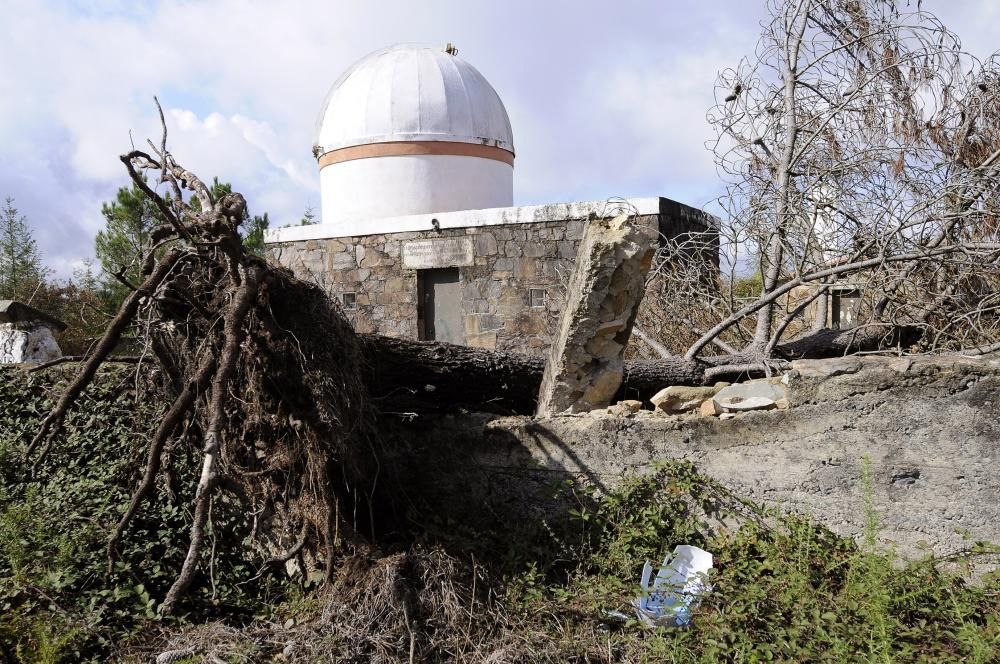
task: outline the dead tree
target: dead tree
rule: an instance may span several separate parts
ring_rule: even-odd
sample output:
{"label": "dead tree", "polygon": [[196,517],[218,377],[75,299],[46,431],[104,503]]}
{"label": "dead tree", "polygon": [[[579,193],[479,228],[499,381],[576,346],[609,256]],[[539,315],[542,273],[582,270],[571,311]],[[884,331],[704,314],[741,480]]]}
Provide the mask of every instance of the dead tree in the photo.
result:
{"label": "dead tree", "polygon": [[[373,458],[366,422],[367,401],[361,380],[363,357],[356,337],[342,314],[318,287],[299,280],[245,250],[237,228],[245,215],[246,201],[236,192],[217,199],[197,176],[181,166],[167,150],[165,122],[162,140],[147,151],[134,150],[120,157],[131,178],[156,205],[166,222],[153,233],[155,247],[145,255],[140,279],[115,317],[29,445],[27,455],[36,459],[47,452],[67,413],[130,326],[144,330],[145,352],[155,355],[165,379],[166,409],[148,445],[144,473],[108,542],[109,568],[142,503],[154,497],[165,462],[191,445],[201,450],[201,471],[191,503],[193,516],[186,558],[162,604],[161,611],[170,613],[196,580],[205,554],[206,527],[214,499],[223,491],[234,494],[253,518],[257,544],[279,562],[306,551],[325,561],[328,576],[344,543],[353,544],[354,524],[347,519],[351,504],[362,501]],[[151,187],[143,176],[148,172],[157,178]]]}
{"label": "dead tree", "polygon": [[[827,299],[834,288],[850,288],[861,295],[850,343],[840,352],[888,345],[919,331],[920,350],[990,348],[1000,340],[996,268],[1000,247],[997,219],[1000,178],[1000,69],[995,58],[983,63],[962,52],[959,39],[927,12],[887,0],[771,0],[770,13],[754,57],[720,74],[716,105],[708,114],[717,136],[713,146],[718,166],[727,179],[727,192],[719,201],[724,213],[720,229],[723,265],[716,283],[695,279],[678,267],[675,258],[707,247],[708,237],[689,236],[666,246],[654,278],[662,281],[664,329],[679,329],[687,344],[674,350],[690,360],[728,346],[735,364],[766,366],[781,362],[782,350],[830,343]],[[739,275],[759,275],[754,293],[738,293]]]}

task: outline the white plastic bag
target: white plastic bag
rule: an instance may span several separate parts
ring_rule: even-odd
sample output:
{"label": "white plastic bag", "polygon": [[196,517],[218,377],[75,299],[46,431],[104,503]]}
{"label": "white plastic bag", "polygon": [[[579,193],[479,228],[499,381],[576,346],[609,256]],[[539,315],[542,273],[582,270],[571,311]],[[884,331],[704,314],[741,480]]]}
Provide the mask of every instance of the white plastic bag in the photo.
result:
{"label": "white plastic bag", "polygon": [[652,626],[683,626],[689,624],[692,609],[696,608],[701,596],[712,589],[708,582],[708,573],[714,567],[712,554],[700,548],[688,545],[678,545],[672,554],[665,558],[651,585],[652,567],[648,561],[644,565],[640,585],[642,593],[634,602],[636,614],[641,621]]}

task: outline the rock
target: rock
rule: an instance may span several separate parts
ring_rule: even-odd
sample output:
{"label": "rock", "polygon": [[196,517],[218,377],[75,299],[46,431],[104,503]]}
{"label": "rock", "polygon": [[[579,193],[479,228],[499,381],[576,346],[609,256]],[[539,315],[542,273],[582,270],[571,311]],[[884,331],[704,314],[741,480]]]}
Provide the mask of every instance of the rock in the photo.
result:
{"label": "rock", "polygon": [[0,364],[41,364],[61,357],[62,353],[51,331],[47,326],[39,325],[8,323],[0,323]]}
{"label": "rock", "polygon": [[619,405],[625,405],[634,413],[639,412],[642,408],[643,402],[639,400],[630,399],[619,402]]}
{"label": "rock", "polygon": [[764,381],[752,381],[744,383],[736,384],[720,389],[715,395],[715,400],[724,405],[724,401],[737,397],[744,400],[756,397],[766,398],[774,402],[787,396],[786,387],[780,383],[776,384]]}
{"label": "rock", "polygon": [[592,219],[586,225],[563,302],[564,306],[550,350],[539,392],[537,410],[539,416],[582,412],[608,406],[623,381],[624,367],[624,349],[630,337],[633,323],[645,289],[645,280],[657,242],[657,229],[628,215],[620,215],[612,219]]}
{"label": "rock", "polygon": [[714,387],[703,387],[671,386],[658,391],[650,400],[657,410],[667,413],[682,413],[697,410],[706,399],[710,399],[720,391]]}
{"label": "rock", "polygon": [[857,373],[863,368],[862,359],[855,357],[840,357],[836,358],[813,360],[796,360],[792,362],[792,368],[798,372],[800,376],[807,378],[827,378],[841,375]]}
{"label": "rock", "polygon": [[733,413],[725,412],[719,415],[719,420],[725,420],[732,419],[736,417],[736,413]]}
{"label": "rock", "polygon": [[722,407],[713,399],[709,398],[702,403],[699,409],[700,415],[704,417],[714,417],[720,415],[724,412]]}
{"label": "rock", "polygon": [[786,398],[781,398],[783,399],[778,399],[775,403],[776,408],[779,410],[788,410],[790,407],[790,401]]}
{"label": "rock", "polygon": [[756,396],[754,397],[746,397],[735,396],[720,400],[715,400],[718,405],[729,411],[741,411],[770,409],[776,407],[776,401],[767,397]]}
{"label": "rock", "polygon": [[618,417],[627,417],[632,415],[641,408],[641,402],[635,402],[639,404],[640,408],[633,408],[631,404],[624,402],[620,402],[607,407],[607,414]]}

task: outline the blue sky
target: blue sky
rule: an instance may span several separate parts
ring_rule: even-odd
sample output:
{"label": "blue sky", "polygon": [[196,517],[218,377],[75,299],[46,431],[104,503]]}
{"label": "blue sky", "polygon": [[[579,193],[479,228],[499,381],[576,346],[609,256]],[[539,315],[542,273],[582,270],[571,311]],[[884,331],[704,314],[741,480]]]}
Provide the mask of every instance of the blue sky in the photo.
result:
{"label": "blue sky", "polygon": [[[753,51],[764,10],[762,0],[640,1],[544,0],[491,2],[469,0],[381,1],[296,0],[278,3],[241,0],[158,2],[103,0],[76,3],[0,0],[0,197],[11,196],[31,222],[46,261],[62,277],[93,254],[93,236],[103,226],[99,206],[127,181],[117,156],[148,137],[158,138],[152,95],[158,95],[167,111],[172,151],[182,163],[207,179],[217,175],[245,194],[254,213],[269,212],[274,224],[295,223],[308,205],[319,208],[318,175],[310,150],[314,125],[326,92],[342,70],[369,52],[396,42],[456,43],[462,55],[490,80],[509,109],[516,145],[515,200],[518,204],[660,195],[703,206],[720,191],[711,155],[703,146],[712,134],[703,116],[712,102],[715,73]],[[923,0],[922,7],[937,14],[981,58],[1000,48],[1000,2],[996,0]]]}

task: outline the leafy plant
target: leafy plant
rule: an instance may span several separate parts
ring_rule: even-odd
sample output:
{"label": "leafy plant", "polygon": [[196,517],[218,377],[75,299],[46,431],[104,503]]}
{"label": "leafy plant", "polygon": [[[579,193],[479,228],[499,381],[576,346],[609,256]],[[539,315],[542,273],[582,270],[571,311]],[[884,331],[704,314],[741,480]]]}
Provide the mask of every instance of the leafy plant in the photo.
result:
{"label": "leafy plant", "polygon": [[[134,389],[138,378],[134,368],[103,372],[68,418],[63,432],[45,459],[35,468],[22,462],[21,455],[41,416],[49,409],[51,388],[66,374],[56,369],[37,375],[6,367],[0,375],[0,656],[17,661],[105,660],[114,643],[160,620],[155,609],[185,556],[190,515],[169,497],[167,487],[137,518],[110,571],[107,567],[107,537],[135,485],[150,423],[157,421],[160,407],[149,391]],[[265,578],[248,589],[243,585],[257,562],[241,558],[233,544],[246,534],[246,516],[235,505],[221,501],[213,516],[212,537],[218,542],[211,570],[214,582],[191,603],[189,619],[226,613],[236,620],[253,614],[276,585]],[[171,489],[179,494],[191,493],[194,487],[181,484]]]}

